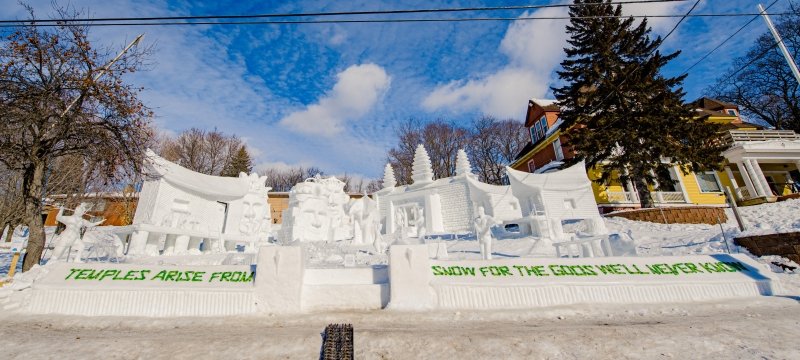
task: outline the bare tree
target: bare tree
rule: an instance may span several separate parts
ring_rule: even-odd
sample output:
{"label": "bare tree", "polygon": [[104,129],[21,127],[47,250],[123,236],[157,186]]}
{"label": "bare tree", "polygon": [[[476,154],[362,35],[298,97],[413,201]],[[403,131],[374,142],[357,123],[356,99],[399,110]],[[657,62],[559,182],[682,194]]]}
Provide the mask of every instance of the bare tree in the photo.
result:
{"label": "bare tree", "polygon": [[230,166],[238,151],[246,145],[235,135],[227,135],[215,129],[209,132],[196,128],[192,128],[183,132],[174,139],[162,134],[155,151],[166,159],[177,163],[191,170],[210,175],[221,175],[226,168]]}
{"label": "bare tree", "polygon": [[[114,53],[110,49],[100,50],[93,48],[88,40],[86,27],[68,24],[45,28],[36,26],[32,9],[28,8],[31,22],[20,26],[7,36],[0,46],[0,161],[9,170],[19,172],[22,182],[21,186],[24,208],[22,222],[30,228],[28,251],[23,263],[23,270],[27,270],[39,262],[45,241],[41,214],[47,168],[54,162],[67,156],[81,158],[84,164],[91,164],[92,171],[105,176],[107,181],[113,181],[123,167],[138,172],[144,159],[144,150],[152,136],[149,120],[152,114],[138,98],[139,90],[124,81],[123,74],[138,71],[149,48],[134,47],[111,66],[104,66]],[[80,14],[57,7],[57,16],[61,18],[75,18]]]}
{"label": "bare tree", "polygon": [[[705,90],[710,96],[739,105],[746,118],[758,119],[778,129],[790,129],[800,133],[800,87],[770,33],[764,32],[744,55],[734,60],[731,69],[717,80],[716,84]],[[796,58],[800,50],[800,11],[796,3],[790,2],[791,15],[784,17],[777,27],[787,48]]]}
{"label": "bare tree", "polygon": [[527,142],[527,137],[523,123],[511,119],[499,121],[491,117],[484,116],[473,123],[470,136],[468,152],[473,170],[481,181],[492,184],[503,184],[505,180],[505,167],[512,162],[517,154]]}
{"label": "bare tree", "polygon": [[436,178],[448,177],[455,175],[455,163],[458,149],[465,148],[468,142],[468,133],[466,129],[440,119],[424,124],[417,120],[412,119],[401,125],[397,130],[398,144],[387,152],[389,160],[393,167],[398,184],[411,184],[411,169],[415,150],[418,144],[424,144],[432,164],[432,169]]}
{"label": "bare tree", "polygon": [[272,188],[272,191],[281,192],[287,192],[295,185],[303,181],[316,175],[325,175],[319,168],[313,167],[306,168],[302,167],[290,167],[292,168],[285,169],[269,168],[260,170],[259,174],[263,176],[267,176],[267,186]]}

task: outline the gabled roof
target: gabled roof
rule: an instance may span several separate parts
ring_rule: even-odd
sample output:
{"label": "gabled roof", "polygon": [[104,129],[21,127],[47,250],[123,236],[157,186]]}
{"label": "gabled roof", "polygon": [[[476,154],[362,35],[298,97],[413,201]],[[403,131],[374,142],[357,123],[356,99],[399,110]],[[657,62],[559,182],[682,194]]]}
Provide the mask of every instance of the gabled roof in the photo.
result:
{"label": "gabled roof", "polygon": [[738,109],[738,105],[707,97],[701,97],[690,104],[696,108],[705,110],[716,111],[722,111],[725,109]]}
{"label": "gabled roof", "polygon": [[558,105],[557,100],[551,99],[535,99],[535,98],[530,100],[530,103],[537,105],[544,109],[546,111],[560,111],[560,107]]}

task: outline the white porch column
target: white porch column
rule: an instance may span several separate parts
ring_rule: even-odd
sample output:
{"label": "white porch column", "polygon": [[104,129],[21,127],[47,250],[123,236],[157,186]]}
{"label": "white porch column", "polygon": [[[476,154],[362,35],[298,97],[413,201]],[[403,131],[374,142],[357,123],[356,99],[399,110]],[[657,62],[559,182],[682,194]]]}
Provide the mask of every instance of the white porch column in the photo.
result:
{"label": "white porch column", "polygon": [[[741,174],[746,187],[751,197],[756,197],[760,196],[756,189],[755,185],[752,181],[748,171],[745,165],[741,162],[737,162],[736,164]],[[740,200],[745,200],[744,198]]]}
{"label": "white porch column", "polygon": [[752,159],[748,160],[751,161],[754,169],[757,175],[756,179],[761,182],[764,192],[764,196],[773,196],[772,192],[767,181],[765,176],[758,163],[756,159]]}
{"label": "white porch column", "polygon": [[725,167],[725,172],[729,179],[734,189],[738,188],[738,185],[734,176],[729,165]]}
{"label": "white porch column", "polygon": [[763,189],[763,183],[758,180],[758,175],[755,170],[753,164],[750,159],[744,159],[744,164],[747,170],[747,172],[756,191],[756,196],[758,197],[767,196]]}

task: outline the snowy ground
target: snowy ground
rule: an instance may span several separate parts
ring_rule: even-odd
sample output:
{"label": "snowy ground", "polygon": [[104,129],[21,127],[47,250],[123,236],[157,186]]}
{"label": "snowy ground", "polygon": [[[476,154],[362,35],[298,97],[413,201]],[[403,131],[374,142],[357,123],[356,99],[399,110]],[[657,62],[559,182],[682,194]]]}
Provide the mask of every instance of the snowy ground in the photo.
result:
{"label": "snowy ground", "polygon": [[[591,305],[556,307],[518,311],[447,311],[412,313],[391,311],[318,313],[293,316],[273,316],[169,319],[48,316],[34,316],[0,310],[0,358],[39,359],[128,358],[292,358],[305,359],[318,357],[321,343],[320,333],[328,323],[345,322],[354,324],[356,357],[372,359],[408,358],[585,358],[696,358],[709,355],[721,358],[797,359],[800,330],[800,270],[785,273],[774,265],[785,291],[779,296],[700,303],[644,305]],[[731,239],[741,235],[731,214],[727,223],[720,225],[654,224],[615,218],[607,219],[606,223],[616,240],[632,242],[640,255],[682,255],[740,252]],[[800,231],[800,200],[741,208],[748,227],[746,234]],[[553,246],[535,246],[535,240],[502,233],[494,248],[495,257],[553,256]],[[480,258],[475,238],[446,240],[450,257],[456,259]],[[311,265],[323,266],[334,265],[342,260],[335,247],[320,245],[311,251]],[[241,255],[222,254],[193,260],[212,263],[245,263],[251,260]],[[359,253],[358,263],[379,263],[383,260],[366,249],[351,248]],[[128,259],[137,262],[155,261],[166,264],[184,262],[184,257]],[[10,254],[0,249],[0,275],[7,271]],[[766,264],[776,261],[797,266],[775,256],[757,259]]]}
{"label": "snowy ground", "polygon": [[320,334],[328,323],[350,323],[354,325],[356,359],[434,359],[447,358],[470,359],[581,359],[585,358],[618,359],[689,359],[709,356],[731,359],[797,359],[800,330],[800,304],[797,298],[772,297],[710,303],[615,306],[592,305],[538,309],[522,311],[408,313],[389,311],[308,314],[299,316],[159,319],[141,318],[91,318],[52,316],[27,316],[0,314],[0,350],[6,359],[76,359],[97,358],[120,359],[318,359],[322,340]]}

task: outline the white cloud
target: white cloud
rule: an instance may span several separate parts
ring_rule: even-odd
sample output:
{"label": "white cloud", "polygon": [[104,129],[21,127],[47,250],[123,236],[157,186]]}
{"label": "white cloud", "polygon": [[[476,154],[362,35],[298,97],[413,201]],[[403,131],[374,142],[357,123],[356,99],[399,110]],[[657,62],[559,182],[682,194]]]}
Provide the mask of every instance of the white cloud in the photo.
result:
{"label": "white cloud", "polygon": [[316,103],[308,106],[303,110],[292,113],[280,120],[280,124],[291,130],[309,135],[330,136],[340,133],[343,129],[343,124],[348,120],[355,120],[361,118],[369,112],[389,87],[391,78],[381,66],[369,64],[353,65],[336,75],[338,79],[332,90]]}
{"label": "white cloud", "polygon": [[[436,87],[423,101],[422,106],[429,111],[444,109],[456,112],[477,109],[485,113],[501,117],[518,117],[522,115],[530,98],[544,96],[548,91],[553,71],[561,60],[567,36],[564,29],[567,20],[541,20],[531,21],[519,20],[510,25],[498,49],[509,58],[507,65],[493,73],[481,77],[464,80],[458,80]],[[531,14],[525,12],[522,17],[534,16],[545,17],[565,16],[567,12],[562,8],[547,8]]]}

